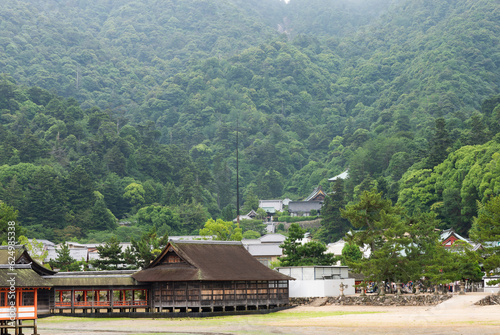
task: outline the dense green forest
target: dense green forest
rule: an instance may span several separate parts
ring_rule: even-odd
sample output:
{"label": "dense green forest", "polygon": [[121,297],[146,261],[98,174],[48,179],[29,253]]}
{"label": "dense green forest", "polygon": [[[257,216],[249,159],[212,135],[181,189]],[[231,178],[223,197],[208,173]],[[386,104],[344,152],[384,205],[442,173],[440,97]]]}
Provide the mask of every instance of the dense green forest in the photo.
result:
{"label": "dense green forest", "polygon": [[[189,0],[185,1],[125,0],[6,0],[0,9],[0,200],[19,211],[19,220],[30,236],[58,241],[73,239],[101,240],[116,234],[122,241],[154,227],[162,234],[196,234],[209,218],[233,219],[236,211],[236,131],[239,135],[239,169],[242,205],[260,199],[280,198],[303,199],[318,185],[332,191],[328,179],[348,168],[350,176],[343,185],[341,205],[355,200],[363,191],[375,188],[410,211],[434,211],[446,226],[467,234],[480,203],[500,194],[498,161],[500,121],[500,8],[496,0],[392,0],[292,0],[288,3],[276,0]],[[327,243],[337,235],[324,231],[320,234]],[[118,221],[131,224],[118,227]]]}

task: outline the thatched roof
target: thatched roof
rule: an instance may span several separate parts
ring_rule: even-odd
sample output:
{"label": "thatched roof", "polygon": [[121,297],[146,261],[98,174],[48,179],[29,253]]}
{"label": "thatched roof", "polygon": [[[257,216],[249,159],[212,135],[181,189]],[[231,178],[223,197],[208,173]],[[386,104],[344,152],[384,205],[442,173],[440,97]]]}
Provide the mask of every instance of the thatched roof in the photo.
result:
{"label": "thatched roof", "polygon": [[70,272],[61,272],[55,275],[45,277],[53,286],[60,287],[90,287],[99,286],[104,287],[111,286],[115,287],[124,286],[138,286],[137,282],[130,275],[135,271],[125,270],[117,270],[115,271],[92,271]]}
{"label": "thatched roof", "polygon": [[16,245],[13,250],[9,250],[9,246],[0,246],[0,264],[9,264],[10,257],[14,257],[15,261],[15,264],[31,264],[31,269],[40,275],[51,275],[56,273],[56,272],[46,268],[42,265],[36,261],[32,259],[24,245]]}
{"label": "thatched roof", "polygon": [[14,286],[17,288],[47,288],[52,286],[50,283],[33,270],[29,264],[24,264],[20,265],[13,265],[12,267],[7,265],[0,265],[0,287],[10,287],[10,280],[14,278]]}
{"label": "thatched roof", "polygon": [[238,281],[261,280],[292,280],[288,276],[281,274],[263,265],[246,250],[240,242],[200,241],[181,241],[169,243],[158,257],[146,268],[131,276],[140,282],[173,281]]}

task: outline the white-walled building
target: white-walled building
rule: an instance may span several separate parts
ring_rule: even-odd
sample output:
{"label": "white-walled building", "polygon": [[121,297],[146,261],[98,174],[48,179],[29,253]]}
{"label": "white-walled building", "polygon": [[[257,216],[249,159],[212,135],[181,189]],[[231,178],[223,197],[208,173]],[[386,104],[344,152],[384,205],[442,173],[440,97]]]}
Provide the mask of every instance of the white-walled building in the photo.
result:
{"label": "white-walled building", "polygon": [[282,267],[276,268],[276,270],[295,279],[289,283],[289,298],[296,298],[329,297],[341,296],[341,287],[343,287],[343,295],[351,295],[355,294],[355,278],[349,278],[348,267],[344,266],[299,266],[297,267]]}

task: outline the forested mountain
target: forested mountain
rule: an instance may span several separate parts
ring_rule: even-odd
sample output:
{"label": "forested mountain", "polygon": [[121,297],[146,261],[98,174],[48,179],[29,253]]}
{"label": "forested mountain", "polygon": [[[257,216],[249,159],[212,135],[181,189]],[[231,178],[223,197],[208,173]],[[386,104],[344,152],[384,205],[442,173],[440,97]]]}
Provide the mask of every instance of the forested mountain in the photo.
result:
{"label": "forested mountain", "polygon": [[[5,74],[0,83],[1,143],[0,165],[1,200],[19,210],[19,218],[33,236],[60,239],[90,236],[92,231],[115,229],[117,219],[137,222],[123,236],[154,226],[163,233],[178,234],[195,233],[209,216],[229,219],[234,215],[235,193],[235,134],[240,133],[240,181],[243,199],[288,197],[299,200],[320,184],[330,190],[327,179],[349,168],[350,177],[345,183],[346,201],[354,199],[361,191],[375,187],[389,198],[414,210],[435,210],[449,226],[466,233],[477,210],[475,203],[500,192],[494,182],[500,172],[494,167],[500,127],[499,89],[500,73],[500,8],[496,0],[473,1],[292,0],[287,4],[277,0],[193,0],[183,1],[125,0],[105,1],[7,0],[0,9],[0,72]],[[482,183],[475,177],[480,169]]]}

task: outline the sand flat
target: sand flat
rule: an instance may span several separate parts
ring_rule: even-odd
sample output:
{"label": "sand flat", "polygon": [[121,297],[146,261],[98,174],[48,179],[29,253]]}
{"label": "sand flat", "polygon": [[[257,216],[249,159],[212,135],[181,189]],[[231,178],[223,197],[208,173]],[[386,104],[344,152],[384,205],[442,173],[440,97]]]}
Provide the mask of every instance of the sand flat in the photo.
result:
{"label": "sand flat", "polygon": [[150,319],[102,319],[51,317],[39,320],[39,333],[43,335],[53,335],[100,334],[104,335],[119,334],[237,334],[248,335],[287,334],[291,335],[352,334],[483,334],[500,334],[500,305],[480,306],[473,304],[487,294],[480,293],[470,293],[466,295],[457,295],[437,306],[409,307],[387,306],[344,306],[330,305],[318,307],[302,306],[279,312],[266,315],[233,316],[214,318]]}

